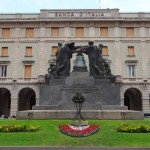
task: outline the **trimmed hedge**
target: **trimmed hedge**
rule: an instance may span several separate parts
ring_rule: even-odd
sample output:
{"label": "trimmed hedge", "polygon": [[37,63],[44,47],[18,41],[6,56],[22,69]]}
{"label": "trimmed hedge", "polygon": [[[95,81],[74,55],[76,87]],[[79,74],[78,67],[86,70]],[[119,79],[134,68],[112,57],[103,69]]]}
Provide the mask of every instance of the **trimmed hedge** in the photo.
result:
{"label": "trimmed hedge", "polygon": [[39,127],[38,126],[28,125],[16,125],[12,124],[10,125],[0,125],[0,132],[34,132],[39,130]]}
{"label": "trimmed hedge", "polygon": [[121,125],[117,127],[117,132],[121,132],[134,133],[150,133],[150,126],[142,125],[141,124],[135,125],[130,125],[126,123],[122,123]]}

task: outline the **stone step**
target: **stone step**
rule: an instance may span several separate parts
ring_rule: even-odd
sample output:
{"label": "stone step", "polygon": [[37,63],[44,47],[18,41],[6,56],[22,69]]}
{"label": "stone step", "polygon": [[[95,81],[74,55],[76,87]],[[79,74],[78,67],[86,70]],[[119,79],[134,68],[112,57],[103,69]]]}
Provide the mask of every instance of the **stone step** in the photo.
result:
{"label": "stone step", "polygon": [[[84,110],[81,112],[84,119],[109,120],[140,120],[144,119],[144,113],[141,111],[123,110]],[[73,120],[77,113],[77,111],[75,110],[29,110],[25,111],[18,111],[16,115],[17,119],[31,119],[35,120],[50,119],[66,119]]]}

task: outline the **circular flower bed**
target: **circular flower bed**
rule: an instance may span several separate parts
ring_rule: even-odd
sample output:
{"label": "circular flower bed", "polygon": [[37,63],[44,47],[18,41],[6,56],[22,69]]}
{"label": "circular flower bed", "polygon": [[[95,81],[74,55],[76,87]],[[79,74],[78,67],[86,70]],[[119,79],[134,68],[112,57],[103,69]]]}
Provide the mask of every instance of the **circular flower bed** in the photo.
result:
{"label": "circular flower bed", "polygon": [[69,136],[76,137],[83,137],[88,136],[95,133],[99,130],[99,126],[97,125],[90,125],[82,126],[76,127],[78,126],[65,125],[61,125],[63,126],[59,126],[60,131],[65,134]]}

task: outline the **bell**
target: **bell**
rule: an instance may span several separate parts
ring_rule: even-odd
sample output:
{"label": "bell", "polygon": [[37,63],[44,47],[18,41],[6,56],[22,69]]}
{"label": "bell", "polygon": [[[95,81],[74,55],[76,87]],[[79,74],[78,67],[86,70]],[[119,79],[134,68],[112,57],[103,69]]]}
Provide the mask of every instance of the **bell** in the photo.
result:
{"label": "bell", "polygon": [[82,53],[78,53],[76,57],[76,58],[75,62],[74,60],[75,64],[73,67],[73,72],[86,72],[87,71],[87,67],[85,63],[84,57]]}

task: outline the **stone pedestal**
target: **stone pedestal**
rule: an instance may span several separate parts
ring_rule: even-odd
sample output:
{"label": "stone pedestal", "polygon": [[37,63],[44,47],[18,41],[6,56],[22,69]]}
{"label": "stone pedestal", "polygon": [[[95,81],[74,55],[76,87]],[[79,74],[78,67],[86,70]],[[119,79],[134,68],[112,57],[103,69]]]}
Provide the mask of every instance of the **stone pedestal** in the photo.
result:
{"label": "stone pedestal", "polygon": [[85,95],[85,101],[83,104],[82,110],[97,110],[110,109],[108,110],[121,109],[119,110],[125,109],[125,107],[121,107],[120,104],[120,87],[116,85],[112,84],[111,84],[109,79],[95,79],[92,77],[90,77],[88,72],[72,72],[70,76],[65,79],[50,79],[49,84],[50,85],[42,85],[40,88],[40,97],[39,106],[34,106],[33,109],[36,110],[74,110],[76,109],[75,105],[72,101],[72,97],[76,94],[77,91],[81,92],[84,97]]}
{"label": "stone pedestal", "polygon": [[120,119],[124,120],[129,119],[144,119],[144,115],[142,111],[135,111],[127,110],[127,107],[123,106],[120,106],[120,87],[117,85],[111,84],[109,80],[107,79],[95,79],[92,77],[90,77],[88,72],[72,72],[70,76],[65,79],[50,79],[49,81],[49,85],[41,85],[40,89],[40,93],[39,106],[35,106],[34,105],[33,110],[22,111],[18,111],[17,114],[17,119],[71,119],[71,120],[75,117],[77,112],[75,104],[72,100],[72,98],[76,93],[77,91],[81,92],[84,97],[85,95],[85,101],[83,104],[82,110],[81,112],[84,119]]}

